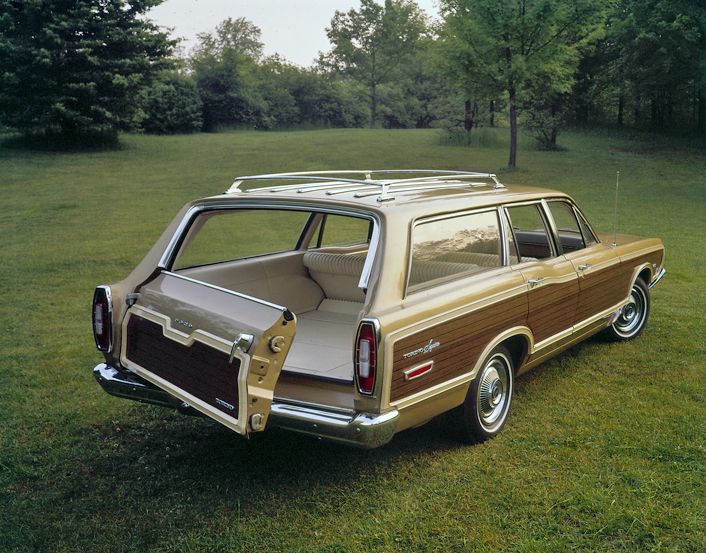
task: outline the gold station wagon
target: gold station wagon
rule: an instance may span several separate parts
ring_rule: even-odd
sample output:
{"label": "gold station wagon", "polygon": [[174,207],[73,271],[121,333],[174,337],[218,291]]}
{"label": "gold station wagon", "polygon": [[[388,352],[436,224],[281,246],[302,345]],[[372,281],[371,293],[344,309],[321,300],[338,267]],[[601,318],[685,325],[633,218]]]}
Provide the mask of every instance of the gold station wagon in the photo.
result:
{"label": "gold station wagon", "polygon": [[[522,186],[503,186],[493,174],[452,171],[332,171],[239,177],[224,194],[191,202],[184,207],[136,269],[121,283],[97,286],[93,302],[93,327],[96,344],[106,359],[93,369],[97,381],[111,395],[175,408],[182,412],[207,415],[243,436],[277,427],[361,447],[378,447],[390,441],[395,433],[421,424],[450,409],[468,441],[480,441],[497,435],[509,415],[515,377],[569,346],[601,330],[612,340],[628,340],[642,333],[649,316],[651,288],[665,275],[661,240],[596,234],[573,200],[562,192]],[[241,189],[242,183],[267,183],[276,186]]]}

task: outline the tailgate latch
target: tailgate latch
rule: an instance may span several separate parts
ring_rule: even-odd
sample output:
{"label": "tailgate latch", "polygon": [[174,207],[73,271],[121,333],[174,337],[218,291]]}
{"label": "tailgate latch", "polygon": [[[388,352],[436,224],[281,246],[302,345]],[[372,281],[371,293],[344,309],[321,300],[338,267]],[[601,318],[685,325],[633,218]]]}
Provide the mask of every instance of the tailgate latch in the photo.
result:
{"label": "tailgate latch", "polygon": [[231,363],[235,357],[236,351],[240,350],[243,353],[247,353],[252,345],[254,339],[253,335],[248,334],[244,333],[239,333],[236,337],[233,343],[229,360]]}

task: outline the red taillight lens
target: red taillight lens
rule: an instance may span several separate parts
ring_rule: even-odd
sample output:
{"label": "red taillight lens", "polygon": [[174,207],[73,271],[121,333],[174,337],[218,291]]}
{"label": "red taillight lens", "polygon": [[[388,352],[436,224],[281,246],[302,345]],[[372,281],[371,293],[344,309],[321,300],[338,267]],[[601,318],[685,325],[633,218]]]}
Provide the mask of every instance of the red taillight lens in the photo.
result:
{"label": "red taillight lens", "polygon": [[107,286],[98,286],[95,291],[93,301],[93,312],[92,312],[94,336],[97,348],[101,351],[107,352],[111,350],[112,344],[112,300],[110,290]]}
{"label": "red taillight lens", "polygon": [[374,389],[376,373],[376,357],[377,343],[375,327],[372,323],[362,322],[359,328],[356,340],[355,363],[355,369],[358,386],[359,391],[364,394],[372,394]]}

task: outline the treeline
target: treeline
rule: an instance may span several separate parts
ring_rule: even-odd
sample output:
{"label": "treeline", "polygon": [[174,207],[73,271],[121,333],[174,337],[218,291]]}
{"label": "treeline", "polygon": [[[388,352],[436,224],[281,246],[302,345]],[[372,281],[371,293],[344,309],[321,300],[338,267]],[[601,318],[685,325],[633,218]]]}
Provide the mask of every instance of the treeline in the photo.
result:
{"label": "treeline", "polygon": [[74,0],[70,2],[0,2],[0,123],[25,135],[79,142],[114,141],[119,130],[167,133],[214,131],[225,128],[275,129],[302,126],[413,128],[444,127],[464,138],[477,126],[510,125],[512,138],[509,165],[515,165],[517,128],[525,127],[546,148],[556,147],[561,128],[567,125],[614,124],[664,131],[705,131],[706,121],[706,4],[695,0],[440,0],[441,20],[431,20],[412,0],[361,0],[358,8],[335,14],[326,30],[331,46],[311,68],[298,67],[279,56],[265,57],[259,28],[243,18],[226,19],[211,33],[199,34],[197,46],[186,55],[176,56],[177,42],[148,20],[149,10],[161,0]]}

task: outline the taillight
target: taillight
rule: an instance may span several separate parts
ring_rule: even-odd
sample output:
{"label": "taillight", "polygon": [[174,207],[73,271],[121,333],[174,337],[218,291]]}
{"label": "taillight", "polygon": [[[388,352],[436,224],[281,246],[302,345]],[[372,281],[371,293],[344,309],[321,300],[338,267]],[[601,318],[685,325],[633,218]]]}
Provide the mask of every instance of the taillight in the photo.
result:
{"label": "taillight", "polygon": [[374,389],[376,373],[376,361],[377,339],[375,326],[370,322],[363,321],[360,325],[356,339],[355,361],[355,373],[359,391],[364,394],[372,394]]}
{"label": "taillight", "polygon": [[101,351],[108,352],[112,349],[112,298],[109,286],[98,286],[95,291],[93,301],[93,311],[92,315],[94,336],[97,348]]}

